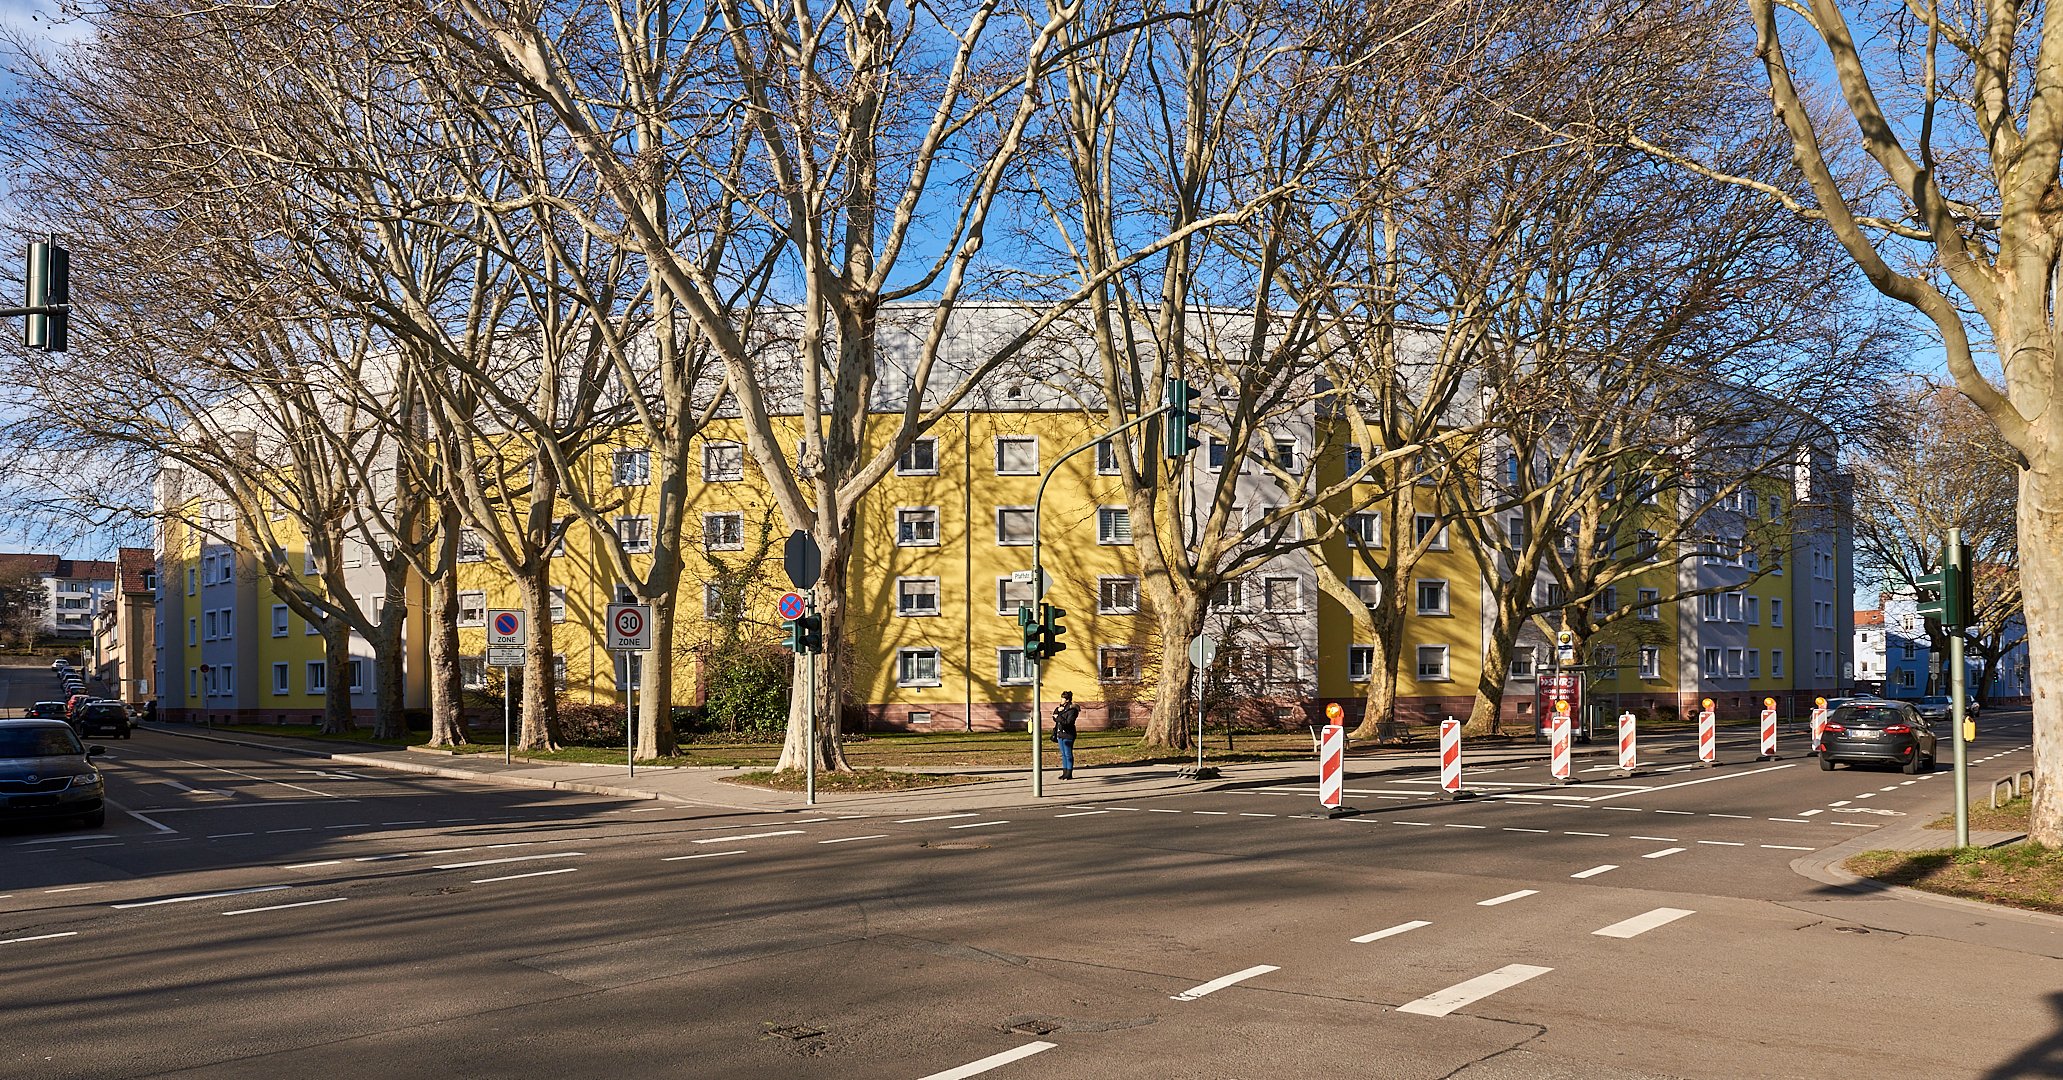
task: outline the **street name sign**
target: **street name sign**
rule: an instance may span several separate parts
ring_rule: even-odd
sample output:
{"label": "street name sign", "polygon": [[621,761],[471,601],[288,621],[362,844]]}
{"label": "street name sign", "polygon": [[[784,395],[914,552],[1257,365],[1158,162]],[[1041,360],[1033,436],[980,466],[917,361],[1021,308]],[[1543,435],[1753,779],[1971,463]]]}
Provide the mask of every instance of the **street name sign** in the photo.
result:
{"label": "street name sign", "polygon": [[485,665],[491,668],[518,669],[524,667],[524,647],[520,645],[491,645],[486,648]]}

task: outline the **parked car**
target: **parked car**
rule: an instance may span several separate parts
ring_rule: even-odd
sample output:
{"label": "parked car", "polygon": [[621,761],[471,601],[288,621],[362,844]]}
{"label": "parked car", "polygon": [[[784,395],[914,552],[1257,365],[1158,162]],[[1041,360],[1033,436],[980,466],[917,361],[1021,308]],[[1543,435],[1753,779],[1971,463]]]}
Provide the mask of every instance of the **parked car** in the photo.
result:
{"label": "parked car", "polygon": [[1934,768],[1937,736],[1915,706],[1905,702],[1879,701],[1854,701],[1831,712],[1821,733],[1820,769],[1832,770],[1837,762],[1898,765],[1911,775]]}
{"label": "parked car", "polygon": [[53,670],[62,672],[69,667],[68,661],[62,658],[58,658],[52,662],[51,666]]}
{"label": "parked car", "polygon": [[65,701],[41,701],[33,704],[28,711],[27,716],[33,718],[64,720],[68,719]]}
{"label": "parked car", "polygon": [[131,737],[131,725],[126,708],[120,701],[103,699],[90,701],[82,705],[72,718],[72,724],[81,736],[89,736],[102,731],[111,732],[116,738],[127,739]]}
{"label": "parked car", "polygon": [[64,720],[74,720],[80,707],[88,701],[93,700],[91,695],[81,692],[74,692],[66,699]]}
{"label": "parked car", "polygon": [[0,819],[45,820],[71,818],[87,828],[97,828],[105,823],[104,782],[90,758],[103,754],[103,747],[85,747],[67,723],[42,719],[0,720]]}

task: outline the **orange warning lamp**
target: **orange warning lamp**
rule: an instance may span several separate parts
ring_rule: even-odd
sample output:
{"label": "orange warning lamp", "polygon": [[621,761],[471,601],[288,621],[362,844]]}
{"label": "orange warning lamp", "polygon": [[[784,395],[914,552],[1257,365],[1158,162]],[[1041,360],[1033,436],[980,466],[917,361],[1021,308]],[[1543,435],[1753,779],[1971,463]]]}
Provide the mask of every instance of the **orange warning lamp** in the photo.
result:
{"label": "orange warning lamp", "polygon": [[1325,708],[1325,714],[1329,721],[1336,723],[1340,722],[1343,716],[1343,710],[1339,703],[1333,702],[1327,704]]}

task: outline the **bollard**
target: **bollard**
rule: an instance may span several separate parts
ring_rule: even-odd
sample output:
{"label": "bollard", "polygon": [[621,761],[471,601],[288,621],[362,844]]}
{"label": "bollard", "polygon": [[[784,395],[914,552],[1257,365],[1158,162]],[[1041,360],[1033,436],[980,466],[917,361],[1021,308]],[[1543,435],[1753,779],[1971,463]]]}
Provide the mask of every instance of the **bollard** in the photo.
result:
{"label": "bollard", "polygon": [[1567,703],[1558,701],[1555,705],[1555,713],[1551,721],[1551,756],[1550,760],[1551,774],[1557,782],[1566,784],[1571,782],[1571,765],[1570,754],[1571,722],[1567,709]]}
{"label": "bollard", "polygon": [[1705,767],[1716,767],[1716,713],[1713,700],[1705,697],[1702,701],[1702,708],[1699,714],[1698,755]]}
{"label": "bollard", "polygon": [[1637,724],[1635,714],[1628,710],[1618,716],[1619,767],[1622,774],[1629,777],[1635,775],[1637,767]]}
{"label": "bollard", "polygon": [[1776,751],[1777,733],[1777,712],[1774,698],[1764,698],[1764,707],[1760,715],[1760,754],[1757,760],[1764,761],[1778,760],[1779,756]]}
{"label": "bollard", "polygon": [[1342,807],[1344,775],[1343,761],[1345,737],[1339,708],[1336,704],[1327,707],[1328,722],[1322,729],[1319,759],[1319,792],[1321,807],[1311,815],[1330,818],[1350,816],[1359,811]]}
{"label": "bollard", "polygon": [[1818,756],[1822,751],[1821,739],[1828,716],[1827,700],[1823,697],[1816,697],[1815,706],[1810,715],[1810,745],[1809,756]]}
{"label": "bollard", "polygon": [[1461,788],[1460,722],[1448,717],[1440,724],[1441,762],[1441,786],[1454,800],[1470,797]]}

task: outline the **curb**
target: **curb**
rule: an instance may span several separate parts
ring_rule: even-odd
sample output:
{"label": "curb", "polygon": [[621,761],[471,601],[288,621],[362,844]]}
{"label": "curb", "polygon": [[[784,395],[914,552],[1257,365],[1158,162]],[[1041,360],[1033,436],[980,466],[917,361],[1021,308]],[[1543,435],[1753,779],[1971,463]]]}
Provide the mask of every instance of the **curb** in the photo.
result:
{"label": "curb", "polygon": [[[1885,846],[1878,841],[1881,834],[1872,834],[1793,860],[1789,867],[1799,875],[1832,887],[1857,898],[1889,897],[1965,914],[1981,914],[1995,918],[2004,917],[2043,928],[2063,930],[2063,916],[2021,909],[1879,882],[1850,873],[1840,865],[1853,855]],[[2008,840],[1991,846],[1997,847],[2014,841]]]}

